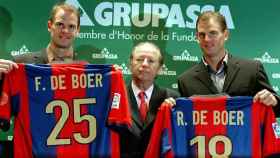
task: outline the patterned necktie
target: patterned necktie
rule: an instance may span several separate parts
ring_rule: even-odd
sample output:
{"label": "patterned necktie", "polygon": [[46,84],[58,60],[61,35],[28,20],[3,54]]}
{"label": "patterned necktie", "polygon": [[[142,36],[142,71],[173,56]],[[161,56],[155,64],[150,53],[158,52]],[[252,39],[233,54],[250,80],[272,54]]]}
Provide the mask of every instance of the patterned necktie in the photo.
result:
{"label": "patterned necktie", "polygon": [[146,92],[142,91],[138,94],[138,96],[140,99],[140,107],[139,111],[140,109],[140,115],[143,123],[145,121],[148,109],[148,106],[146,101],[145,100],[145,93]]}

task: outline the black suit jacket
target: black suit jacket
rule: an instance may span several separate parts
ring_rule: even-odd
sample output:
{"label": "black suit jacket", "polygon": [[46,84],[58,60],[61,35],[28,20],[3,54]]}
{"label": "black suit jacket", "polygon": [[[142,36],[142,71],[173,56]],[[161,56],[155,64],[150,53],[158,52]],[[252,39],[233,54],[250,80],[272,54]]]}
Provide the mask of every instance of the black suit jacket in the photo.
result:
{"label": "black suit jacket", "polygon": [[152,129],[155,118],[159,107],[164,100],[165,99],[169,97],[175,97],[173,98],[180,97],[178,93],[172,90],[164,88],[158,87],[156,84],[154,87],[151,98],[149,104],[149,110],[148,110],[146,122],[143,124],[140,117],[139,110],[136,99],[136,97],[135,97],[130,83],[127,87],[129,98],[131,112],[132,116],[132,127],[131,131],[121,131],[120,135],[121,149],[121,157],[138,158],[143,158],[144,154],[149,142]]}
{"label": "black suit jacket", "polygon": [[[258,61],[248,60],[237,58],[229,54],[228,62],[226,66],[226,76],[223,89],[223,93],[225,93],[231,96],[253,96],[262,89],[266,89],[274,93],[277,99],[279,104],[280,100],[278,96],[273,89],[270,84],[266,73],[264,69],[262,64]],[[201,62],[188,70],[178,77],[178,88],[180,93],[182,97],[188,97],[194,95],[202,95],[217,94],[218,92],[210,77],[210,75],[208,72],[208,68]],[[279,115],[279,105],[277,105],[274,109],[277,115]]]}

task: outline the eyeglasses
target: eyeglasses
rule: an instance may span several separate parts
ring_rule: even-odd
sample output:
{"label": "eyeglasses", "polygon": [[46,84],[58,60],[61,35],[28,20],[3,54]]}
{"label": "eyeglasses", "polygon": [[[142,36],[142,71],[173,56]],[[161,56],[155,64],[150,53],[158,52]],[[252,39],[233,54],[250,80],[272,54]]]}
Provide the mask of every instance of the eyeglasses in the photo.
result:
{"label": "eyeglasses", "polygon": [[77,30],[77,26],[72,24],[71,24],[67,26],[63,23],[61,22],[55,22],[54,25],[56,29],[62,30],[66,28],[69,32],[73,32]]}

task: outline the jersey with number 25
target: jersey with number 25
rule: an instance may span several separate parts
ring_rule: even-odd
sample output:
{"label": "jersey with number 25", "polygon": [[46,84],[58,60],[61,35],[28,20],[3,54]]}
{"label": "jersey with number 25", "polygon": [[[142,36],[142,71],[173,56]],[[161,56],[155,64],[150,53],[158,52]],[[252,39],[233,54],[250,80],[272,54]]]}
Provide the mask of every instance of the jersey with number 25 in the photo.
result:
{"label": "jersey with number 25", "polygon": [[115,69],[110,65],[72,64],[39,65],[27,64],[19,64],[19,69],[14,70],[5,76],[3,88],[0,104],[0,116],[1,120],[9,120],[12,114],[15,116],[14,138],[14,157],[19,158],[76,158],[81,157],[85,158],[96,157],[119,157],[119,142],[118,131],[122,128],[129,128],[131,125],[131,120],[125,87],[121,72]]}

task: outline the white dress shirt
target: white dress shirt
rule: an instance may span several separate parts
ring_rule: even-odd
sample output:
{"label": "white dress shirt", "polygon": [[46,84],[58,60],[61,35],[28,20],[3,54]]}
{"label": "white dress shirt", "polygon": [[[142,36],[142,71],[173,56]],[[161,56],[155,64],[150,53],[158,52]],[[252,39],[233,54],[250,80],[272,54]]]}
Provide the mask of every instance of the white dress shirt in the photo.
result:
{"label": "white dress shirt", "polygon": [[[132,80],[131,84],[133,92],[137,102],[138,108],[140,108],[140,98],[138,97],[139,93],[143,90],[141,90],[135,85],[133,81]],[[151,98],[152,93],[154,86],[155,85],[151,85],[146,91],[145,89],[145,100],[147,103],[149,108],[149,102]]]}

